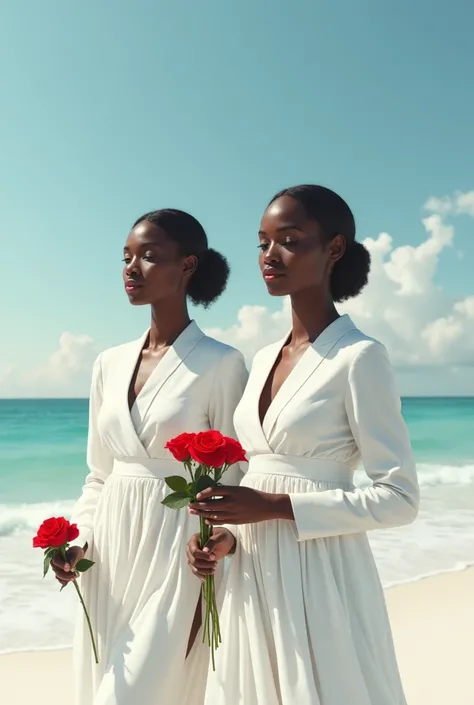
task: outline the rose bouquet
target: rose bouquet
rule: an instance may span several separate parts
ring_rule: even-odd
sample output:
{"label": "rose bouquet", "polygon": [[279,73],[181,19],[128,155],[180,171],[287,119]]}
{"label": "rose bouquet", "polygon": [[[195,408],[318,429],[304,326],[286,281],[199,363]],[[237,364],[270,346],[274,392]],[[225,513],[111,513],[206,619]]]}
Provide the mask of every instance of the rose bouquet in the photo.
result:
{"label": "rose bouquet", "polygon": [[[63,517],[54,517],[45,520],[38,529],[37,534],[33,539],[33,547],[44,549],[43,578],[45,577],[55,556],[59,553],[63,560],[67,562],[67,549],[69,548],[70,542],[75,540],[79,535],[79,531],[76,524],[71,524],[68,520]],[[91,639],[96,665],[98,662],[98,654],[90,620],[80,589],[74,578],[73,583],[84,611]],[[78,577],[80,573],[85,572],[95,565],[93,561],[83,558],[77,562],[74,568],[75,577]],[[66,586],[67,583],[62,585],[61,590]]]}
{"label": "rose bouquet", "polygon": [[[162,502],[165,506],[175,509],[181,509],[196,501],[197,495],[205,489],[218,486],[224,474],[232,464],[246,460],[244,450],[238,441],[222,435],[219,431],[210,430],[194,434],[183,433],[168,442],[166,447],[178,461],[182,462],[189,476],[172,476],[165,479],[166,484],[173,491]],[[215,666],[214,653],[221,642],[221,637],[215,591],[214,575],[206,576],[203,586],[203,595],[205,606],[203,641],[208,643],[211,650],[213,670]],[[203,549],[212,535],[212,526],[208,525],[205,519],[200,518],[200,544]]]}

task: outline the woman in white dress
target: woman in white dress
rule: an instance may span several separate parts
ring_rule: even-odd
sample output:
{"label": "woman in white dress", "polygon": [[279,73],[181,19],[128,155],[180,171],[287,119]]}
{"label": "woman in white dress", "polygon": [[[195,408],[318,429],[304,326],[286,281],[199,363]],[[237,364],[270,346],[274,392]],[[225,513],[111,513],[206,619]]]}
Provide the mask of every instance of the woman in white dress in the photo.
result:
{"label": "woman in white dress", "polygon": [[[299,186],[277,194],[267,209],[260,224],[260,266],[270,295],[291,295],[293,326],[287,338],[257,353],[246,390],[234,416],[237,434],[249,457],[249,468],[240,488],[218,488],[223,499],[209,501],[214,491],[206,490],[191,510],[218,527],[206,550],[201,552],[194,536],[186,549],[192,569],[200,578],[216,569],[217,560],[234,551],[221,616],[222,644],[217,653],[216,673],[209,676],[205,705],[405,705],[383,593],[365,531],[411,523],[417,516],[419,493],[415,466],[393,374],[384,346],[360,332],[347,316],[339,316],[334,303],[357,295],[366,283],[370,265],[369,251],[355,240],[355,222],[349,207],[338,195],[320,186]],[[366,489],[354,489],[352,477],[361,460],[372,485]]]}
{"label": "woman in white dress", "polygon": [[[224,290],[230,270],[221,254],[209,248],[204,230],[192,216],[177,210],[161,210],[143,216],[130,231],[124,250],[124,285],[131,303],[135,305],[151,304],[151,327],[139,340],[103,352],[95,363],[91,393],[88,450],[89,474],[72,518],[80,530],[79,539],[69,552],[68,565],[56,560],[55,571],[60,582],[71,581],[75,563],[86,554],[95,564],[81,579],[83,592],[98,643],[99,665],[95,664],[84,616],[80,613],[75,642],[76,705],[203,705],[209,650],[198,636],[200,587],[186,564],[185,544],[199,523],[185,511],[174,511],[160,504],[168,491],[164,482],[166,476],[186,473],[165,448],[167,441],[183,432],[196,432],[213,428],[233,437],[233,415],[248,377],[241,353],[205,335],[188,316],[187,299],[208,307]],[[241,473],[235,468],[230,481],[238,483]]]}

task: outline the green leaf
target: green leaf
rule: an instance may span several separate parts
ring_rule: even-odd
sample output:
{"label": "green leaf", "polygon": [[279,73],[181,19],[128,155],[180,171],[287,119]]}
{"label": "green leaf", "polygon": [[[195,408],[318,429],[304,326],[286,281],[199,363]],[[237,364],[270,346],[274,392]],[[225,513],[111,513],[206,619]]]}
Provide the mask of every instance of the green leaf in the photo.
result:
{"label": "green leaf", "polygon": [[202,475],[196,484],[196,494],[206,489],[211,487],[215,487],[216,485],[215,481],[208,475]]}
{"label": "green leaf", "polygon": [[163,505],[173,509],[180,509],[186,507],[190,502],[190,497],[187,491],[185,492],[175,492],[167,496],[162,502]]}
{"label": "green leaf", "polygon": [[199,465],[195,471],[194,480],[196,482],[199,480],[203,473],[203,470],[202,465]]}
{"label": "green leaf", "polygon": [[51,561],[53,556],[51,555],[47,552],[45,555],[44,559],[43,570],[43,578],[45,577],[49,570]]}
{"label": "green leaf", "polygon": [[94,562],[88,559],[83,559],[79,560],[74,569],[75,571],[80,572],[85,572],[91,568],[94,564]]}
{"label": "green leaf", "polygon": [[187,482],[185,478],[181,476],[171,476],[165,478],[165,482],[169,488],[176,492],[186,492]]}
{"label": "green leaf", "polygon": [[62,592],[62,591],[66,586],[67,588],[68,583],[66,583],[62,585],[60,589],[60,592]]}

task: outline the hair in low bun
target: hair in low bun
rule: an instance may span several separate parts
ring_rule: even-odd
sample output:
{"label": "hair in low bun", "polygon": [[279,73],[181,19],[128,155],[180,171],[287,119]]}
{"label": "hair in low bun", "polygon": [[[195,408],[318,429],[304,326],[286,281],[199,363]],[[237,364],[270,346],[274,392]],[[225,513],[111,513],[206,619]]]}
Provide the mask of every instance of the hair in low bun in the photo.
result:
{"label": "hair in low bun", "polygon": [[145,214],[135,222],[134,227],[141,222],[146,220],[163,229],[171,240],[177,243],[183,257],[194,255],[198,261],[198,265],[190,280],[187,294],[194,304],[201,305],[206,308],[219,298],[225,289],[230,271],[228,263],[225,257],[213,249],[208,247],[207,236],[204,229],[197,219],[185,212],[177,209],[162,209]]}
{"label": "hair in low bun", "polygon": [[188,294],[193,303],[197,305],[201,305],[206,308],[216,301],[225,290],[230,272],[230,268],[227,259],[221,254],[212,248],[208,248],[198,260],[198,266],[191,279],[188,288]]}
{"label": "hair in low bun", "polygon": [[338,235],[342,235],[346,242],[346,249],[344,254],[334,266],[331,274],[330,289],[332,297],[335,302],[340,302],[357,296],[368,282],[371,260],[369,251],[363,244],[355,240],[356,228],[354,217],[351,210],[345,201],[333,191],[322,186],[314,185],[301,185],[285,189],[276,194],[270,203],[283,196],[292,197],[302,205],[310,219],[317,221],[321,226],[328,242]]}
{"label": "hair in low bun", "polygon": [[357,296],[368,283],[368,277],[370,269],[371,257],[369,252],[363,244],[357,241],[355,241],[346,247],[346,251],[341,259],[337,261],[331,274],[330,285],[330,289],[332,297],[335,302],[340,302]]}

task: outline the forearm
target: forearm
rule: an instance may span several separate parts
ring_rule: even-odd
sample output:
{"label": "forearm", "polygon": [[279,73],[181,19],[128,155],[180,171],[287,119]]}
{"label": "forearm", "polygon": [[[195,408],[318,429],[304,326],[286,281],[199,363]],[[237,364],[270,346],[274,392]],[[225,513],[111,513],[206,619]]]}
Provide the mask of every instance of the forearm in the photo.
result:
{"label": "forearm", "polygon": [[292,521],[294,520],[294,516],[293,509],[290,497],[288,494],[274,494],[268,493],[268,499],[270,511],[270,515],[269,519],[276,519]]}

